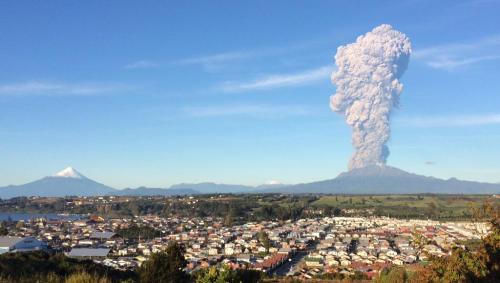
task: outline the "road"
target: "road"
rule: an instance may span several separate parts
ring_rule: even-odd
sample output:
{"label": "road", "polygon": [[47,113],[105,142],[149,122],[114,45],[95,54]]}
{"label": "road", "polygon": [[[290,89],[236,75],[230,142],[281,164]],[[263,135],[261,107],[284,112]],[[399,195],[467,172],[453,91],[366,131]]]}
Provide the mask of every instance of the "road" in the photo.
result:
{"label": "road", "polygon": [[271,272],[271,275],[286,276],[287,274],[290,270],[292,268],[304,258],[309,253],[306,251],[298,251],[292,258],[281,265],[275,269]]}
{"label": "road", "polygon": [[316,248],[316,244],[314,243],[315,244],[310,244],[307,249],[308,250],[302,251],[298,251],[290,258],[292,259],[285,262],[270,273],[271,275],[286,276],[289,271],[293,268],[305,257],[311,252],[315,250]]}

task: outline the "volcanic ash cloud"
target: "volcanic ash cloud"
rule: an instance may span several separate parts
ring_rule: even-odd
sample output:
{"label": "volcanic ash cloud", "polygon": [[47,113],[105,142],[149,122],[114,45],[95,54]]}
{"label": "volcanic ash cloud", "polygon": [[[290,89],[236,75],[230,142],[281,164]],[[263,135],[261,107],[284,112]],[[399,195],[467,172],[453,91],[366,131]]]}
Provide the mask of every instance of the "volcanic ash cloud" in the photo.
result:
{"label": "volcanic ash cloud", "polygon": [[389,154],[386,144],[390,136],[390,116],[393,108],[397,106],[403,87],[399,80],[407,68],[411,51],[411,44],[409,38],[404,34],[394,29],[389,25],[384,24],[357,38],[356,42],[338,48],[335,58],[338,68],[332,75],[332,81],[336,86],[336,93],[330,97],[330,106],[332,110],[345,116],[346,121],[352,128],[352,141],[355,151],[349,163],[349,169],[360,168],[372,165],[384,165]]}

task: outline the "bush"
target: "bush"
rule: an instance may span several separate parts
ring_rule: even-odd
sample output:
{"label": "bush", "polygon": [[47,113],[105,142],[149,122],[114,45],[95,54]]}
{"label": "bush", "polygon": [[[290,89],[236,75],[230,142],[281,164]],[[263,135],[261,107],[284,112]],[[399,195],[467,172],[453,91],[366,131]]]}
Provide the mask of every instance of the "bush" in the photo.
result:
{"label": "bush", "polygon": [[101,277],[97,275],[93,275],[93,276],[85,272],[80,272],[71,275],[63,282],[66,283],[112,283],[109,279],[105,277]]}

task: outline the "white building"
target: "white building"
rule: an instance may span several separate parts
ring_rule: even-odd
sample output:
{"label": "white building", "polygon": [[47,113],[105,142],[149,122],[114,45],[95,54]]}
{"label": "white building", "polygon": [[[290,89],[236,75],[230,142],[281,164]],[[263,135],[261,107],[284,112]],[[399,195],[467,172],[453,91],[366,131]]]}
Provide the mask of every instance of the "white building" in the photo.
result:
{"label": "white building", "polygon": [[43,250],[47,249],[47,244],[32,237],[27,237],[23,238],[19,237],[0,237],[0,254],[8,252],[17,252],[30,251]]}

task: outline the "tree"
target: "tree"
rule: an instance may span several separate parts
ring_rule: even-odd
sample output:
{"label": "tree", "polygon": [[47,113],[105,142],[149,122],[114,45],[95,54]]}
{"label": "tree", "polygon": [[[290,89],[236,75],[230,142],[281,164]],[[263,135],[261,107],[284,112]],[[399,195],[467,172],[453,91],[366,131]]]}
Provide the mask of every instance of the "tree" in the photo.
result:
{"label": "tree", "polygon": [[427,211],[428,215],[432,218],[436,218],[438,216],[439,212],[439,210],[436,204],[437,203],[431,202],[429,203],[428,203],[426,211]]}
{"label": "tree", "polygon": [[197,274],[195,281],[197,283],[255,283],[260,282],[262,278],[262,274],[260,271],[239,269],[235,270],[231,269],[227,266],[217,267],[218,266],[213,266],[206,269]]}
{"label": "tree", "polygon": [[477,260],[475,255],[458,247],[455,248],[450,256],[445,258],[437,258],[433,260],[431,267],[435,273],[434,277],[437,281],[450,283],[453,282],[485,282],[481,280],[487,272],[486,267],[483,262]]}
{"label": "tree", "polygon": [[0,236],[4,236],[8,235],[8,230],[5,226],[7,225],[4,222],[4,221],[0,223]]}
{"label": "tree", "polygon": [[224,225],[227,227],[231,227],[233,224],[233,217],[231,211],[229,211],[231,212],[227,214],[224,220]]}
{"label": "tree", "polygon": [[266,248],[266,252],[269,252],[270,244],[270,242],[268,234],[264,231],[260,231],[258,235],[259,242]]}
{"label": "tree", "polygon": [[165,282],[166,283],[180,283],[189,281],[189,276],[183,271],[187,263],[184,257],[184,248],[180,246],[177,242],[173,242],[168,245],[166,252],[155,253],[145,262],[142,265],[138,270],[140,282],[147,283]]}
{"label": "tree", "polygon": [[17,222],[16,225],[16,229],[19,230],[23,228],[24,226],[24,221],[21,220]]}
{"label": "tree", "polygon": [[477,218],[482,219],[489,219],[491,230],[489,234],[482,241],[478,250],[474,253],[468,250],[460,247],[455,247],[450,256],[443,258],[432,258],[430,267],[433,273],[430,282],[485,282],[483,283],[497,282],[500,277],[500,221],[499,217],[500,207],[495,207],[490,203],[486,202],[481,209],[475,212]]}
{"label": "tree", "polygon": [[[98,283],[101,277],[104,283],[108,279],[114,282],[120,282],[128,279],[135,280],[136,276],[135,272],[129,271],[121,271],[95,263],[90,260],[78,260],[66,257],[64,254],[52,254],[42,251],[35,251],[33,252],[6,253],[0,254],[0,282],[11,282],[28,283],[34,282],[59,283],[63,282],[67,279],[71,278],[73,274],[84,273],[90,274],[95,280],[90,282]],[[84,281],[69,281],[72,282],[86,282]],[[76,279],[82,276],[75,276]],[[2,281],[2,277],[7,280]]]}
{"label": "tree", "polygon": [[393,267],[391,268],[382,270],[382,271],[379,276],[373,281],[376,283],[396,283],[405,282],[408,278],[407,274],[405,269],[401,267]]}
{"label": "tree", "polygon": [[485,282],[493,282],[500,278],[500,206],[495,206],[489,202],[487,202],[482,206],[481,210],[476,213],[481,218],[488,217],[491,227],[491,231],[489,235],[483,239],[481,248],[478,253],[478,257],[480,261],[484,262],[488,271],[485,277]]}

